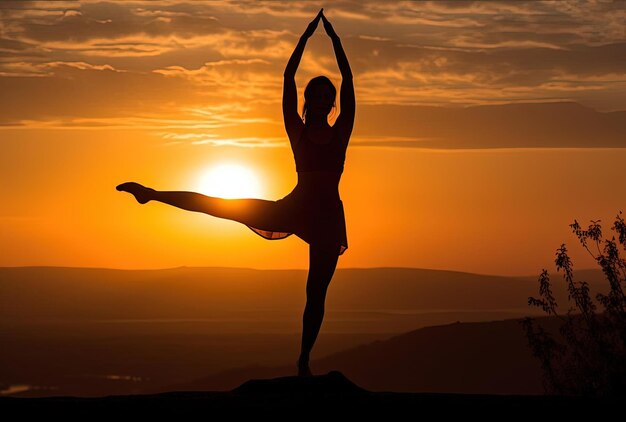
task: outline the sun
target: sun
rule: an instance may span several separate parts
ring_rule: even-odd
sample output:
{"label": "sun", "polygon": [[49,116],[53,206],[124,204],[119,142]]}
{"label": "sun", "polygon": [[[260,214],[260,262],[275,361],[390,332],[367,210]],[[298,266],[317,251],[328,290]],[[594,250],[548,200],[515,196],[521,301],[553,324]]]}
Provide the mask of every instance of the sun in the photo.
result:
{"label": "sun", "polygon": [[230,163],[225,163],[213,167],[203,172],[199,178],[197,190],[206,195],[227,198],[256,198],[260,197],[261,189],[258,176],[249,168],[242,165]]}

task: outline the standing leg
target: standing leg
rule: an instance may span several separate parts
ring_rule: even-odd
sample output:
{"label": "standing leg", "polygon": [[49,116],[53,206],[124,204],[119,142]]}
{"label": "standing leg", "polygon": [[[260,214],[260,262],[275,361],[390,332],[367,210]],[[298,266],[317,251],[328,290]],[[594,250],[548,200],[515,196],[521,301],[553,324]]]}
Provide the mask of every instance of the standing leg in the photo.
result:
{"label": "standing leg", "polygon": [[323,250],[310,245],[310,259],[309,270],[306,289],[307,300],[303,318],[303,326],[301,352],[298,362],[298,376],[310,376],[311,374],[309,367],[309,357],[321,327],[324,315],[326,293],[331,280],[335,271],[338,259],[338,252],[334,253]]}

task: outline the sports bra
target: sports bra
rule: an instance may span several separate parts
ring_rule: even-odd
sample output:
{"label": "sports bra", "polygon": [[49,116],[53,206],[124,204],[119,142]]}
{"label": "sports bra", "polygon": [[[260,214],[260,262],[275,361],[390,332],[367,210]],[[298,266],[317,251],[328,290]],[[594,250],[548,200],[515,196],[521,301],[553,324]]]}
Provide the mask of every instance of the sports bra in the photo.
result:
{"label": "sports bra", "polygon": [[308,136],[305,136],[306,126],[304,126],[297,144],[294,149],[294,156],[297,172],[320,171],[336,171],[343,173],[346,150],[343,144],[337,137],[337,130],[333,126],[333,135],[330,142],[322,144],[316,143],[310,140]]}

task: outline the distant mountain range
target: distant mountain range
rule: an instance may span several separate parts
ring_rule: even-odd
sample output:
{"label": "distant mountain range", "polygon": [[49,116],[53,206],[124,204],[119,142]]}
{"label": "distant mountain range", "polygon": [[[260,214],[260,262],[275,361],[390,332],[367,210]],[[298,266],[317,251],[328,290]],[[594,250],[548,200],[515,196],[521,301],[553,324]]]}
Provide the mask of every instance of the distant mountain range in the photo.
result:
{"label": "distant mountain range", "polygon": [[[360,386],[371,391],[492,394],[543,394],[542,375],[539,361],[532,356],[525,335],[518,320],[508,320],[474,323],[458,323],[422,328],[384,340],[358,346],[312,361],[310,366],[315,374],[322,374],[334,370],[339,370]],[[144,393],[175,391],[228,391],[249,379],[294,375],[295,365],[270,367],[253,365],[234,369],[199,378],[189,382],[163,386]],[[558,322],[555,318],[539,318],[543,327],[555,332]]]}
{"label": "distant mountain range", "polygon": [[[262,270],[239,268],[201,267],[184,267],[154,270],[125,270],[90,268],[42,267],[0,267],[0,320],[64,319],[199,318],[216,317],[251,310],[302,310],[305,303],[306,270]],[[451,271],[407,268],[349,268],[337,269],[329,289],[326,304],[326,310],[358,312],[392,312],[398,314],[414,312],[477,311],[517,310],[522,313],[536,311],[527,304],[528,296],[538,296],[538,276],[512,277]],[[576,270],[575,275],[577,280],[587,281],[594,296],[597,291],[607,293],[608,286],[600,270]],[[555,295],[559,303],[566,303],[566,288],[561,274],[552,272]]]}
{"label": "distant mountain range", "polygon": [[[26,389],[21,396],[132,394],[187,390],[228,391],[250,379],[294,375],[305,296],[306,270],[261,270],[234,268],[177,268],[158,270],[122,270],[89,268],[35,267],[0,267],[0,340],[4,345],[0,352],[1,372],[0,390]],[[538,276],[512,277],[407,268],[367,268],[363,269],[338,269],[329,289],[324,323],[312,356],[311,369],[318,375],[337,369],[363,388],[373,391],[508,394],[542,394],[539,362],[532,356],[518,318],[527,315],[544,316],[540,311],[527,305],[528,296],[538,297]],[[600,270],[576,270],[574,279],[588,281],[593,297],[598,292],[606,293],[608,286]],[[561,274],[551,274],[557,302],[566,306],[566,290]],[[548,328],[556,323],[553,319],[541,318]]]}

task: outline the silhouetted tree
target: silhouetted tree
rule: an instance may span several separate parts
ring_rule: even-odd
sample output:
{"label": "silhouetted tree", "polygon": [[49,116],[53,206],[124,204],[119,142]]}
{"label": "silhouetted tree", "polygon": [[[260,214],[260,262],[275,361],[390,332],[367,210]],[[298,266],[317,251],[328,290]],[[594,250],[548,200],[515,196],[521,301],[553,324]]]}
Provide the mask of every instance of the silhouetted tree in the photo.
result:
{"label": "silhouetted tree", "polygon": [[[546,392],[550,394],[610,396],[626,396],[626,303],[623,287],[626,282],[626,261],[619,256],[619,249],[614,236],[604,241],[603,251],[599,250],[603,240],[600,220],[592,221],[587,230],[583,230],[575,219],[570,226],[582,244],[601,267],[610,287],[608,295],[597,293],[596,298],[605,310],[596,314],[596,304],[590,299],[588,283],[574,281],[571,261],[564,243],[557,249],[555,262],[558,271],[562,270],[567,287],[569,303],[573,301],[579,313],[571,305],[565,316],[557,314],[557,304],[553,295],[547,270],[543,269],[539,277],[540,300],[529,296],[528,305],[542,308],[548,315],[559,319],[559,331],[561,336],[558,340],[530,317],[525,317],[522,322],[533,355],[540,359],[544,375],[543,381]],[[612,228],[617,234],[619,243],[626,249],[626,227],[620,211]],[[589,248],[587,241],[594,242],[599,255],[594,255]]]}

